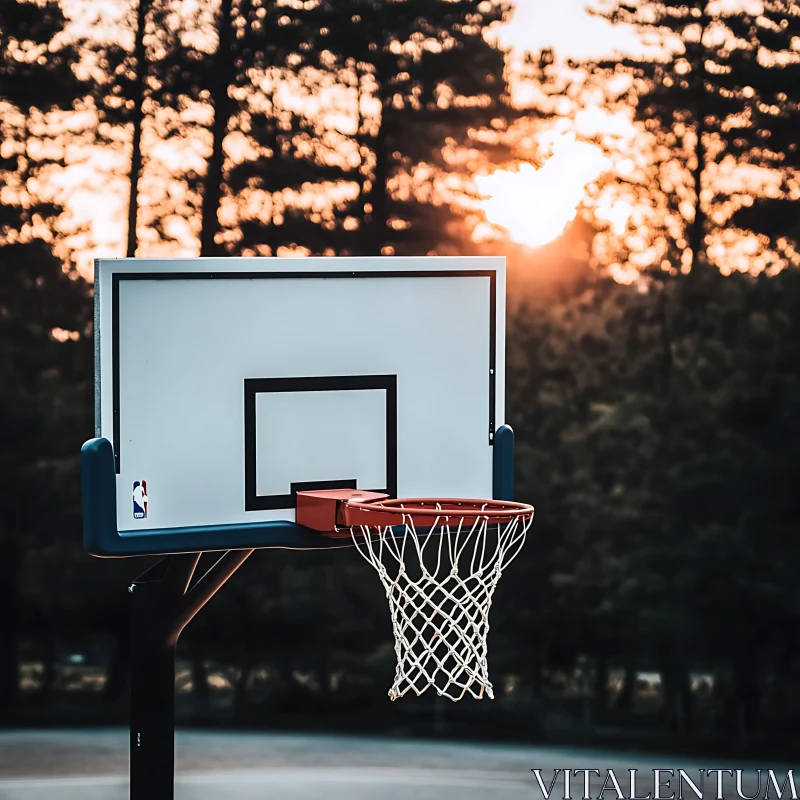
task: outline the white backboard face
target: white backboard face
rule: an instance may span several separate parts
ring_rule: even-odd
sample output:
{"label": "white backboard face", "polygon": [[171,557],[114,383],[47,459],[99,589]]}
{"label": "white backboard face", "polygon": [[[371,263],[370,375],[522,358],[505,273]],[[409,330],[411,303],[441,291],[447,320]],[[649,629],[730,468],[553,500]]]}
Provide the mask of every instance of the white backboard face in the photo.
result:
{"label": "white backboard face", "polygon": [[492,436],[504,420],[505,278],[503,258],[340,258],[250,259],[117,259],[96,262],[97,434],[112,441],[117,459],[118,528],[121,532],[294,519],[295,493],[304,489],[354,487],[408,497],[492,497]]}

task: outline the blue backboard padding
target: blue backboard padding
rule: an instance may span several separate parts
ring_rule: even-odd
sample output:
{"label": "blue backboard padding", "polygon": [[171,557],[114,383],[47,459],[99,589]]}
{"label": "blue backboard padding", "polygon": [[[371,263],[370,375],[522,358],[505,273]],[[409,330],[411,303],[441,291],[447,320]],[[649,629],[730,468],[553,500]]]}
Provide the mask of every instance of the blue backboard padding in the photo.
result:
{"label": "blue backboard padding", "polygon": [[113,448],[108,440],[101,438],[94,438],[84,444],[81,451],[82,506],[84,541],[84,547],[91,554],[101,556],[117,555],[114,546],[119,537],[117,530],[116,497],[116,475]]}
{"label": "blue backboard padding", "polygon": [[514,431],[509,425],[502,425],[495,434],[493,457],[493,499],[504,501],[514,501]]}
{"label": "blue backboard padding", "polygon": [[[175,529],[150,529],[140,532],[119,532],[117,526],[115,458],[112,445],[106,438],[97,438],[87,441],[82,448],[82,496],[84,547],[90,554],[100,557],[118,557],[242,549],[278,548],[293,549],[326,549],[353,546],[350,539],[331,539],[291,521],[274,521],[255,523],[190,527]],[[513,500],[514,434],[510,426],[501,426],[495,436],[493,455],[493,493],[496,500]]]}

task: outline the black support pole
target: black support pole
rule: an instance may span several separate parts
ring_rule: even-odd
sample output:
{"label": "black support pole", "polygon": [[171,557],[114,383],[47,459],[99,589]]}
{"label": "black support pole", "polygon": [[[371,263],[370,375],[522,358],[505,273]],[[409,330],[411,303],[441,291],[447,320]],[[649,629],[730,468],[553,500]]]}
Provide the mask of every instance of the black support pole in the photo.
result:
{"label": "black support pole", "polygon": [[174,703],[175,651],[178,639],[183,629],[253,551],[227,551],[190,589],[191,581],[201,554],[184,554],[165,557],[131,584],[130,671],[130,800],[174,800]]}

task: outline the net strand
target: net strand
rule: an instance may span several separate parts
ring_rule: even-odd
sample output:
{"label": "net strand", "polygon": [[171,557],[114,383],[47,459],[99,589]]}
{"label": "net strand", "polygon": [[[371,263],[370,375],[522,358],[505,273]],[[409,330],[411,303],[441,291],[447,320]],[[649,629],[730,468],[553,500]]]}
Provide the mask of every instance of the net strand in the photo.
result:
{"label": "net strand", "polygon": [[[429,527],[418,529],[410,515],[403,515],[403,524],[394,528],[362,526],[351,531],[354,544],[361,555],[377,571],[387,596],[395,641],[397,668],[389,696],[393,701],[410,692],[420,695],[432,686],[442,696],[458,701],[468,694],[477,699],[495,696],[488,674],[487,643],[490,610],[494,593],[503,571],[519,554],[532,521],[532,515],[521,515],[499,522],[482,515],[467,522],[464,517],[454,518],[442,512]],[[419,578],[409,575],[409,562],[419,566]],[[428,553],[435,564],[431,572],[425,564]],[[496,532],[496,541],[490,542]]]}

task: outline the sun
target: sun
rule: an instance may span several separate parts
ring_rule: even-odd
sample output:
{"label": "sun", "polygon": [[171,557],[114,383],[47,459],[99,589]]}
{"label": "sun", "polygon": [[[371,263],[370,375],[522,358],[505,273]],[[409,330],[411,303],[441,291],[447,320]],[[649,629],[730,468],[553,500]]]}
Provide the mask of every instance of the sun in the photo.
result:
{"label": "sun", "polygon": [[522,163],[515,171],[499,170],[489,175],[476,177],[478,191],[484,196],[482,207],[488,221],[493,225],[505,230],[510,238],[519,243],[536,249],[556,239],[574,218],[578,208],[585,195],[586,186],[610,167],[610,161],[597,146],[577,141],[573,136],[564,136],[555,143],[552,154],[538,170],[529,163]]}

